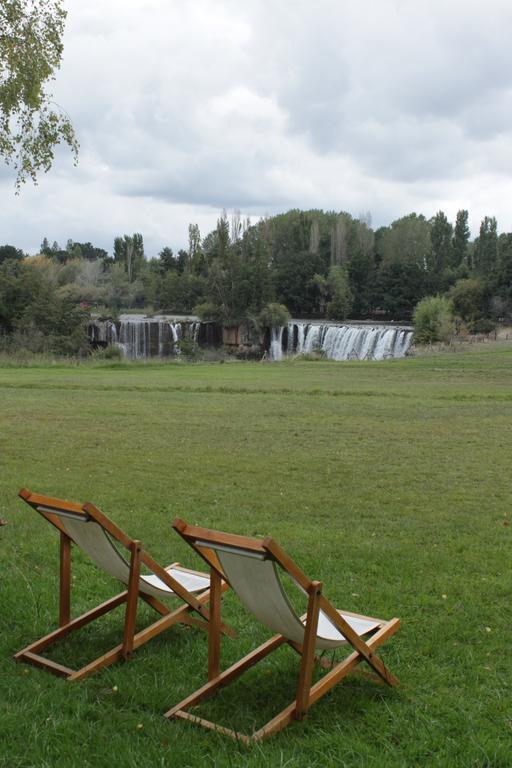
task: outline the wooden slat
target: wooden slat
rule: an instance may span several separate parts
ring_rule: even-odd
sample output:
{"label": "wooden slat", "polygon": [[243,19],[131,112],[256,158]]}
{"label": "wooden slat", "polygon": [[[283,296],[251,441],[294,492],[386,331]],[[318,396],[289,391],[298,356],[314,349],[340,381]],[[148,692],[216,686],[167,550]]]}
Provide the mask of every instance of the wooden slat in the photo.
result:
{"label": "wooden slat", "polygon": [[162,617],[152,624],[136,633],[133,640],[133,649],[136,649],[171,626],[182,621],[186,622],[186,616],[191,609],[188,605],[183,605],[166,615]]}
{"label": "wooden slat", "polygon": [[26,651],[20,659],[31,663],[36,666],[47,669],[58,676],[69,677],[73,672],[73,670],[34,653]]}
{"label": "wooden slat", "polygon": [[268,722],[260,729],[254,733],[252,739],[257,742],[283,729],[294,719],[296,710],[296,702],[294,701]]}
{"label": "wooden slat", "polygon": [[234,547],[264,555],[267,553],[260,540],[247,537],[218,531],[187,524],[183,519],[176,518],[173,523],[173,528],[184,538],[192,542],[199,540],[214,544]]}
{"label": "wooden slat", "polygon": [[397,685],[398,681],[373,652],[370,645],[361,638],[343,618],[327,599],[322,594],[321,601],[321,609],[328,617],[334,625],[344,636],[353,648],[361,654],[367,662],[384,681],[391,685]]}
{"label": "wooden slat", "polygon": [[87,502],[80,508],[92,518],[116,540],[128,549],[130,549],[132,539],[125,534],[122,530],[93,504],[89,502]]}
{"label": "wooden slat", "polygon": [[[326,674],[322,679],[312,686],[310,696],[310,706],[320,698],[362,661],[362,656],[356,651]],[[369,640],[367,644],[372,651],[384,642],[398,630],[400,626],[399,620],[395,618],[390,621]],[[394,678],[396,682],[393,684],[397,685],[399,681]]]}
{"label": "wooden slat", "polygon": [[58,510],[66,511],[75,513],[79,515],[83,515],[83,510],[80,504],[64,500],[33,493],[27,489],[23,488],[19,491],[18,495],[29,504],[34,507],[39,505],[49,507]]}
{"label": "wooden slat", "polygon": [[311,588],[312,582],[300,569],[295,563],[271,537],[266,537],[263,541],[263,546],[283,568],[308,594]]}
{"label": "wooden slat", "polygon": [[25,653],[30,652],[36,652],[42,650],[57,640],[65,636],[72,631],[83,626],[120,605],[126,600],[127,592],[125,591],[71,621],[66,625],[57,629],[40,639],[32,643],[28,646],[17,653],[14,658],[17,659]]}
{"label": "wooden slat", "polygon": [[59,626],[63,626],[69,623],[70,619],[71,599],[71,540],[65,533],[60,532],[60,571],[59,594]]}
{"label": "wooden slat", "polygon": [[152,607],[155,611],[163,616],[167,615],[170,611],[168,607],[154,597],[146,594],[142,592],[139,592],[139,597]]}
{"label": "wooden slat", "polygon": [[208,640],[208,680],[212,680],[218,676],[220,668],[220,644],[221,636],[220,632],[221,618],[221,578],[212,567],[210,577],[210,614]]}
{"label": "wooden slat", "polygon": [[174,716],[177,711],[187,709],[202,700],[212,695],[218,688],[227,684],[241,675],[244,671],[252,666],[287,641],[282,635],[276,635],[261,645],[249,654],[223,672],[216,678],[210,681],[204,685],[177,705],[169,710],[164,716],[169,719]]}
{"label": "wooden slat", "polygon": [[218,725],[212,722],[182,710],[175,712],[174,716],[181,719],[192,722],[206,728],[231,737],[235,740],[248,744],[251,742],[251,738],[245,735],[223,726]]}
{"label": "wooden slat", "polygon": [[[185,605],[162,617],[148,627],[145,628],[134,635],[132,649],[135,650],[173,625],[182,621],[187,612],[191,610],[189,606]],[[114,663],[120,660],[124,657],[124,648],[123,644],[119,644],[112,649],[74,673],[69,677],[70,681],[78,681],[90,674],[104,667]]]}
{"label": "wooden slat", "polygon": [[143,549],[140,556],[143,563],[164,583],[178,596],[195,610],[199,612],[204,618],[208,618],[208,611],[199,602],[196,596],[190,592],[175,579],[156,561]]}
{"label": "wooden slat", "polygon": [[84,678],[90,674],[123,659],[123,644],[119,644],[114,648],[71,674],[68,679],[71,682],[76,682]]}

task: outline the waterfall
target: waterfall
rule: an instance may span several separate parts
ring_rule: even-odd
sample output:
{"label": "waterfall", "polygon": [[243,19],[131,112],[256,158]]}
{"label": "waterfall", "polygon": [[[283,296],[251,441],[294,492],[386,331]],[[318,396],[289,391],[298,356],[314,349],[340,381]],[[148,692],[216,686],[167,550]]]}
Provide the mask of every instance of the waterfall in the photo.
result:
{"label": "waterfall", "polygon": [[[141,314],[122,314],[120,318],[119,339],[116,333],[114,323],[110,333],[113,343],[118,343],[122,350],[125,357],[129,359],[144,359],[157,356],[164,359],[174,355],[180,355],[179,340],[186,339],[197,343],[200,334],[201,322],[196,316],[183,316],[157,315],[149,317]],[[91,335],[98,333],[92,328]]]}
{"label": "waterfall", "polygon": [[278,361],[282,359],[283,356],[282,351],[282,339],[283,335],[284,327],[280,326],[275,326],[271,328],[270,355],[270,359]]}
{"label": "waterfall", "polygon": [[143,359],[149,356],[150,348],[150,320],[146,318],[142,318],[135,316],[133,318],[128,315],[122,317],[119,338],[119,345],[122,349],[125,356],[130,359]]}
{"label": "waterfall", "polygon": [[108,325],[110,334],[110,343],[113,344],[117,344],[118,339],[117,338],[117,331],[115,323],[112,321],[108,321]]}
{"label": "waterfall", "polygon": [[[292,342],[287,344],[287,353],[296,355],[323,352],[326,358],[339,361],[346,360],[379,360],[404,357],[407,352],[412,341],[412,329],[404,327],[394,327],[383,325],[334,325],[326,323],[312,323],[290,322],[288,326],[288,338],[293,339],[296,333],[297,342],[294,351]],[[271,359],[280,359],[272,349],[272,343],[276,337],[272,336],[271,349]]]}

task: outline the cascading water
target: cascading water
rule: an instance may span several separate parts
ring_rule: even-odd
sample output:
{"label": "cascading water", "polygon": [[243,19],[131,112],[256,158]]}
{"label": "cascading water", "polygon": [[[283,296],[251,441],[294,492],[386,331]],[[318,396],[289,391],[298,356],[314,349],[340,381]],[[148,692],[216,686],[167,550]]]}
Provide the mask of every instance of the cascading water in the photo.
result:
{"label": "cascading water", "polygon": [[[326,358],[339,361],[346,360],[379,360],[404,357],[407,352],[412,341],[412,329],[405,327],[394,327],[382,325],[336,325],[317,323],[307,323],[291,322],[288,326],[288,340],[292,339],[292,343],[287,345],[287,351],[289,355],[297,355],[318,352],[324,352]],[[282,359],[282,352],[280,357],[272,349],[271,340],[271,359]],[[296,344],[294,348],[293,341],[296,337]],[[279,329],[272,329],[273,333]],[[272,338],[277,338],[276,333]]]}
{"label": "cascading water", "polygon": [[270,356],[269,354],[271,360],[282,360],[283,355],[282,346],[282,340],[284,328],[276,326],[271,328],[270,351]]}
{"label": "cascading water", "polygon": [[180,319],[163,315],[148,317],[144,315],[126,315],[120,317],[119,341],[113,323],[112,343],[118,343],[125,357],[129,359],[143,359],[155,356],[163,358],[180,354],[179,342],[182,338],[196,341],[198,337],[201,323],[196,317],[184,317]]}
{"label": "cascading water", "polygon": [[125,357],[132,359],[143,359],[148,357],[150,348],[150,320],[145,318],[125,316],[121,322],[119,341],[119,345],[123,351]]}

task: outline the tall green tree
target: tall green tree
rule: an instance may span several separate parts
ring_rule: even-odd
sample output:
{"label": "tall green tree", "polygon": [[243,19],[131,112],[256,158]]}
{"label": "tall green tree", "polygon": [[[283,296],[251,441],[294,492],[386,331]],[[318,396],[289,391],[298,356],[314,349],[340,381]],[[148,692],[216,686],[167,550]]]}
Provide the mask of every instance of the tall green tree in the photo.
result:
{"label": "tall green tree", "polygon": [[412,213],[393,222],[382,234],[380,241],[382,251],[383,263],[415,264],[421,269],[425,269],[432,250],[430,227],[424,216]]}
{"label": "tall green tree", "polygon": [[352,308],[353,300],[353,296],[351,291],[347,272],[345,268],[338,266],[332,266],[329,271],[327,283],[331,296],[326,308],[326,313],[328,318],[341,320],[348,317]]}
{"label": "tall green tree", "polygon": [[462,209],[457,212],[456,220],[454,228],[451,253],[452,257],[452,266],[456,268],[468,261],[468,246],[470,234],[468,223],[468,210]]}
{"label": "tall green tree", "polygon": [[475,242],[475,246],[473,256],[475,271],[483,276],[491,277],[497,268],[498,244],[497,223],[496,218],[485,216],[480,226],[479,235]]}
{"label": "tall green tree", "polygon": [[79,147],[70,118],[53,103],[51,94],[47,89],[48,83],[55,79],[55,73],[60,67],[63,49],[62,40],[66,16],[61,0],[0,0],[0,156],[16,170],[16,190],[29,178],[36,184],[39,171],[48,171],[52,165],[56,146],[63,142],[69,145],[76,163]]}
{"label": "tall green tree", "polygon": [[451,255],[453,228],[443,211],[439,211],[430,221],[431,251],[427,258],[427,269],[434,275],[441,275],[443,271],[451,265],[452,261]]}
{"label": "tall green tree", "polygon": [[144,251],[143,236],[139,233],[134,233],[132,236],[124,235],[124,237],[116,237],[114,241],[114,259],[116,263],[123,265],[126,271],[129,282],[133,282],[139,275],[145,262],[144,255]]}

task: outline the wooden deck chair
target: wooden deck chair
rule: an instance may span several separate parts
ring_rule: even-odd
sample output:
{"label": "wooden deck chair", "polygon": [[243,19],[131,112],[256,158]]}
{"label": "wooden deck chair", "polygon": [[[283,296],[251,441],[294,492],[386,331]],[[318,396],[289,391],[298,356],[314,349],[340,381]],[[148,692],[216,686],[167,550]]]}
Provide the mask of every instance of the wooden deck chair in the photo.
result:
{"label": "wooden deck chair", "polygon": [[[271,537],[259,540],[196,527],[177,519],[172,526],[217,572],[219,578],[227,581],[251,613],[262,623],[277,634],[223,672],[219,671],[220,634],[218,629],[220,621],[220,602],[212,603],[212,617],[210,622],[209,663],[208,682],[167,712],[164,717],[185,719],[244,741],[258,741],[282,729],[292,720],[302,720],[310,707],[364,660],[373,669],[371,676],[394,687],[398,682],[374,651],[400,628],[397,617],[388,621],[336,610],[323,594],[321,582],[309,580]],[[186,711],[213,694],[221,687],[236,679],[239,675],[286,642],[302,656],[295,700],[274,718],[251,736],[242,735]],[[312,674],[316,651],[334,649],[344,645],[352,647],[352,652],[312,685]],[[288,574],[307,596],[307,613],[300,618],[290,603],[279,578],[278,567]]]}
{"label": "wooden deck chair", "polygon": [[[176,562],[164,569],[143,549],[141,542],[131,539],[91,503],[78,504],[33,493],[22,488],[18,495],[60,531],[60,583],[59,628],[24,648],[15,655],[16,660],[22,660],[47,669],[70,680],[78,680],[99,669],[122,659],[127,659],[135,649],[178,622],[207,629],[209,611],[206,605],[212,595],[209,575],[184,568]],[[45,658],[39,653],[56,641],[107,613],[125,603],[124,633],[122,643],[80,669],[74,670]],[[75,619],[71,619],[71,549],[73,543],[92,559],[98,568],[126,585],[126,590]],[[161,617],[140,632],[135,631],[137,606],[139,598],[151,606]],[[228,586],[214,574],[214,597],[219,603],[221,591]],[[172,610],[160,601],[167,598],[178,598],[181,604]],[[126,548],[129,553],[129,561],[123,557],[117,547]],[[232,630],[222,624],[220,628],[223,633],[233,634]],[[141,573],[142,564],[152,573],[146,576]],[[218,623],[214,631],[219,632]]]}

